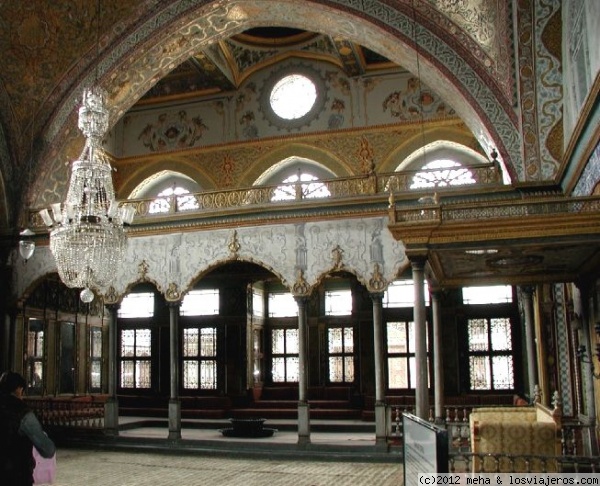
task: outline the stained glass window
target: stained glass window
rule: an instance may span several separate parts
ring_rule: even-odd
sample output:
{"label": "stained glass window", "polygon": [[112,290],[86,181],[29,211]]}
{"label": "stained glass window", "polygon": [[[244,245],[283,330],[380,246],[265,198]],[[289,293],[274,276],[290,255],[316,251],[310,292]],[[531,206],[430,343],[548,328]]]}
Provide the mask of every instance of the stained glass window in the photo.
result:
{"label": "stained glass window", "polygon": [[154,316],[154,293],[150,292],[145,292],[141,293],[131,293],[124,297],[120,306],[118,313],[118,318],[148,318]]}
{"label": "stained glass window", "polygon": [[352,314],[352,291],[349,289],[339,289],[337,290],[327,290],[325,293],[325,314],[329,316],[344,316]]}
{"label": "stained glass window", "polygon": [[102,329],[98,327],[92,327],[90,330],[90,387],[92,391],[100,391],[102,384]]}
{"label": "stained glass window", "polygon": [[[417,375],[415,353],[415,335],[413,322],[401,322],[388,322],[386,325],[386,344],[388,376],[388,387],[391,389],[415,388]],[[426,337],[426,343],[428,343],[428,337]],[[429,371],[428,373],[428,383],[429,381]]]}
{"label": "stained glass window", "polygon": [[275,292],[269,293],[268,300],[268,309],[269,317],[292,317],[297,316],[298,309],[297,304],[292,294],[288,292]]}
{"label": "stained glass window", "polygon": [[194,327],[184,329],[182,342],[183,352],[183,387],[186,389],[194,389],[213,390],[217,389],[218,384],[217,373],[217,327]]}
{"label": "stained glass window", "polygon": [[176,198],[176,211],[186,211],[199,209],[199,205],[197,199],[186,189],[179,186],[172,187],[162,190],[150,204],[149,209],[149,214],[167,213],[171,212],[173,198]]}
{"label": "stained glass window", "polygon": [[514,389],[514,376],[511,322],[509,318],[474,318],[468,320],[467,325],[470,385],[472,390],[509,390]]}
{"label": "stained glass window", "polygon": [[422,167],[422,171],[417,173],[413,178],[411,189],[437,187],[455,186],[462,185],[473,184],[476,182],[471,171],[458,162],[446,159],[441,159],[427,163]]}
{"label": "stained glass window", "polygon": [[333,383],[349,383],[354,381],[354,335],[352,327],[336,327],[327,329],[328,344],[329,381]]}
{"label": "stained glass window", "polygon": [[180,309],[180,316],[186,316],[213,315],[218,315],[220,309],[219,292],[219,288],[203,289],[193,290],[184,296]]}
{"label": "stained glass window", "polygon": [[44,370],[45,337],[44,326],[44,321],[32,318],[28,320],[27,345],[27,352],[26,373],[28,389],[28,393],[33,394],[40,394],[43,392]]}
{"label": "stained glass window", "polygon": [[121,363],[121,387],[126,388],[151,388],[151,338],[152,334],[150,329],[127,329],[121,331],[121,351],[120,355]]}
{"label": "stained glass window", "polygon": [[299,338],[298,329],[272,329],[271,332],[272,378],[273,382],[298,382],[299,376],[299,360],[298,356],[299,350]]}
{"label": "stained glass window", "polygon": [[265,312],[264,311],[264,300],[263,293],[253,288],[252,295],[252,315],[258,317],[263,317]]}
{"label": "stained glass window", "polygon": [[463,287],[462,291],[464,304],[484,304],[509,303],[513,301],[512,286],[502,285],[499,286]]}
{"label": "stained glass window", "polygon": [[[413,280],[396,280],[390,284],[384,293],[383,302],[383,306],[386,308],[393,308],[414,307],[415,297],[415,292]],[[425,280],[423,290],[424,294],[425,304],[428,305],[430,300],[428,285]]]}
{"label": "stained glass window", "polygon": [[297,175],[292,175],[283,180],[281,184],[273,191],[272,201],[295,200],[300,200],[310,198],[321,198],[330,197],[331,193],[325,184],[319,181],[317,177],[308,173],[301,173]]}
{"label": "stained glass window", "polygon": [[295,120],[301,118],[309,112],[314,105],[317,98],[317,92],[315,83],[305,75],[299,74],[291,74],[284,77],[276,83],[272,89],[270,96],[270,104],[275,114],[284,119],[289,120]]}

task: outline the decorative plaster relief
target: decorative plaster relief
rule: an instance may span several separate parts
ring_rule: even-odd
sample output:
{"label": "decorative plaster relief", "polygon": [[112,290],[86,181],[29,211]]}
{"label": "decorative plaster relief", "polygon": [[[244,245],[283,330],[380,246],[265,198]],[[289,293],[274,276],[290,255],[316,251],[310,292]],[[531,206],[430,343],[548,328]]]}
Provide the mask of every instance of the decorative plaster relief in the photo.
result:
{"label": "decorative plaster relief", "polygon": [[[326,222],[276,225],[161,235],[129,238],[124,261],[118,268],[110,288],[104,290],[104,294],[123,296],[133,284],[145,281],[154,283],[159,290],[171,299],[188,291],[193,284],[211,269],[231,261],[241,260],[255,263],[271,271],[291,290],[295,287],[304,293],[316,285],[327,274],[336,270],[351,271],[369,290],[371,281],[377,291],[395,279],[406,261],[403,243],[395,240],[387,229],[387,218],[369,218]],[[37,249],[23,271],[14,272],[16,281],[14,287],[18,298],[41,277],[57,270],[48,246]],[[298,258],[306,252],[306,258]]]}

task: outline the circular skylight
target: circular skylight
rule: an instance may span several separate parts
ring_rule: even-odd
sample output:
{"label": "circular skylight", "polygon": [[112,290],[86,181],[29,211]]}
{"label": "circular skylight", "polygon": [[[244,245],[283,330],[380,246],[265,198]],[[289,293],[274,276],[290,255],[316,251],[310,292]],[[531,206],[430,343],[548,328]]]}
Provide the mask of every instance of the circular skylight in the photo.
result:
{"label": "circular skylight", "polygon": [[296,120],[306,115],[314,107],[317,97],[317,91],[315,83],[305,75],[299,74],[289,74],[280,79],[272,88],[269,100],[274,113],[283,119],[288,120]]}

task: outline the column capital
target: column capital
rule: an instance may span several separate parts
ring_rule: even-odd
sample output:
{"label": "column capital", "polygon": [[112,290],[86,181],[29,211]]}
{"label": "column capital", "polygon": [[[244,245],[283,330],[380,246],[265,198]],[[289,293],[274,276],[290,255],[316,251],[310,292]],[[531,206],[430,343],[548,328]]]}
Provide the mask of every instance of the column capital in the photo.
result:
{"label": "column capital", "polygon": [[425,266],[428,260],[428,256],[429,255],[420,253],[418,254],[412,254],[414,255],[407,254],[407,257],[409,260],[413,269],[424,269]]}
{"label": "column capital", "polygon": [[110,303],[105,303],[104,305],[111,313],[115,313],[119,310],[121,306],[120,302],[108,302]]}
{"label": "column capital", "polygon": [[519,286],[519,289],[525,294],[530,297],[532,296],[535,291],[535,286],[533,285],[521,285],[523,286]]}
{"label": "column capital", "polygon": [[369,295],[373,302],[376,303],[382,303],[383,298],[384,296],[384,292],[369,292]]}
{"label": "column capital", "polygon": [[309,299],[309,296],[304,294],[300,294],[296,295],[293,295],[293,297],[296,302],[299,306],[306,306],[307,303]]}
{"label": "column capital", "polygon": [[181,306],[182,302],[182,300],[165,300],[165,306],[169,308],[178,308]]}

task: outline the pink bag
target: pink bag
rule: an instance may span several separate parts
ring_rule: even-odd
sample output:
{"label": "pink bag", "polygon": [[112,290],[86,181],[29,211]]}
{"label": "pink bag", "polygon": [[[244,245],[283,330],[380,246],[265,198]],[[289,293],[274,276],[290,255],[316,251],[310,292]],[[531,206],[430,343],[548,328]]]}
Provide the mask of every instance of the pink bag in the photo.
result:
{"label": "pink bag", "polygon": [[33,454],[36,464],[33,474],[34,485],[53,484],[56,476],[56,453],[50,458],[44,458],[40,455],[35,447],[33,447]]}

